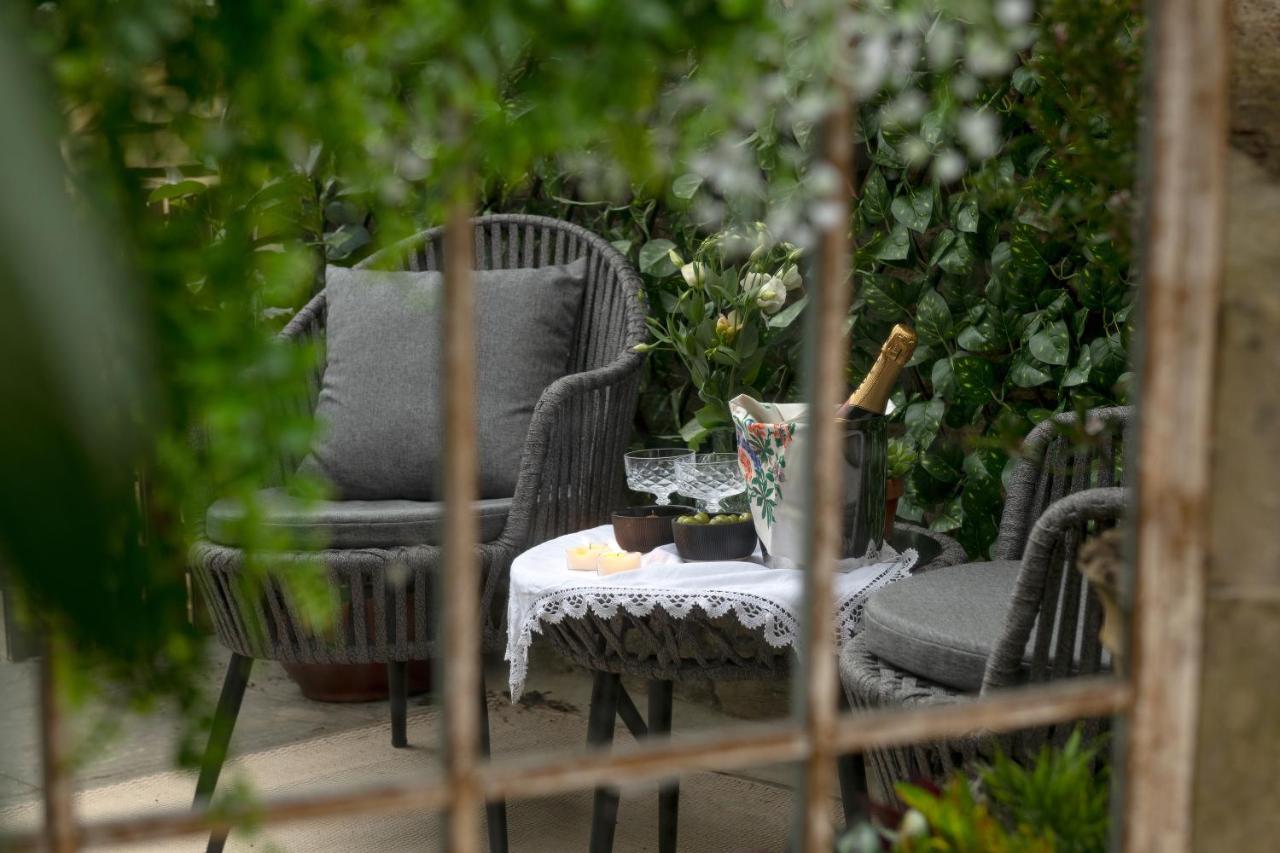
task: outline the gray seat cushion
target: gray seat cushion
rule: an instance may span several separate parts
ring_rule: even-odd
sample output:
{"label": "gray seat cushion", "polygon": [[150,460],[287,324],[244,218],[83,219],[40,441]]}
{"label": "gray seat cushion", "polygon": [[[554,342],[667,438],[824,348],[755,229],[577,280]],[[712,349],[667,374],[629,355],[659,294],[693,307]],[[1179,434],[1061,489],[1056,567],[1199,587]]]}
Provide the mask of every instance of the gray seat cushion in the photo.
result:
{"label": "gray seat cushion", "polygon": [[867,649],[893,666],[944,685],[973,693],[981,688],[986,662],[1001,635],[1020,569],[1019,561],[999,561],[956,565],[914,575],[881,589],[868,598],[863,615],[863,636]]}
{"label": "gray seat cushion", "polygon": [[[259,491],[259,506],[267,532],[287,535],[292,547],[307,550],[322,548],[379,548],[413,545],[439,545],[443,543],[444,503],[401,500],[369,501],[324,501],[304,502],[279,488]],[[237,500],[225,499],[212,504],[206,516],[206,536],[210,541],[227,546],[240,546],[244,515],[243,505]],[[503,531],[511,504],[511,498],[480,500],[475,504],[482,542],[496,540]]]}
{"label": "gray seat cushion", "polygon": [[[443,401],[443,358],[440,323],[443,282],[438,272],[387,272],[330,267],[326,284],[326,364],[316,412],[320,434],[302,468],[329,481],[336,496],[346,500],[442,500]],[[474,278],[479,497],[500,498],[513,496],[532,412],[546,387],[569,371],[573,339],[584,291],[585,260],[565,266],[475,272]]]}

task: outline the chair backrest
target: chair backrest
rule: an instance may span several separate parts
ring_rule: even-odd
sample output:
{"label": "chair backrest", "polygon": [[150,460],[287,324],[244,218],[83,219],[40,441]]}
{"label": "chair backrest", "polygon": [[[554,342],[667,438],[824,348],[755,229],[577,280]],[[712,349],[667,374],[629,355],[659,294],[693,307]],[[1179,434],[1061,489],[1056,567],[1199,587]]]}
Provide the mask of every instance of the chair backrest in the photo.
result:
{"label": "chair backrest", "polygon": [[1022,557],[1029,533],[1044,511],[1057,500],[1085,489],[1118,485],[1122,482],[1124,458],[1122,450],[1124,434],[1132,420],[1133,410],[1130,406],[1090,409],[1081,415],[1072,412],[1055,415],[1036,426],[1024,441],[1020,458],[1008,487],[998,536],[991,557],[998,560],[1016,560]]}
{"label": "chair backrest", "polygon": [[[571,263],[586,258],[586,279],[582,303],[576,324],[567,375],[605,367],[636,343],[647,339],[641,280],[624,257],[602,237],[571,223],[546,217],[518,214],[494,214],[474,218],[474,269],[483,270],[544,267]],[[356,268],[400,269],[418,271],[442,271],[444,228],[436,227],[412,236],[361,261]],[[281,337],[290,340],[323,339],[326,305],[323,289],[296,314],[281,332]],[[306,398],[278,403],[313,413],[319,397],[324,365],[319,363],[309,378]],[[279,475],[282,480],[295,470],[300,459],[283,459]]]}
{"label": "chair backrest", "polygon": [[[1001,635],[986,663],[981,694],[1020,685],[1100,673],[1112,665],[1101,644],[1100,633],[1104,615],[1100,599],[1078,567],[1078,550],[1086,539],[1117,523],[1128,504],[1128,490],[1116,486],[1079,491],[1052,504],[1036,523],[1028,538],[1016,587]],[[1026,730],[1015,735],[1017,754],[1033,755],[1048,742],[1061,746],[1079,724],[1087,738],[1095,737],[1107,724],[1106,719],[1072,721]]]}

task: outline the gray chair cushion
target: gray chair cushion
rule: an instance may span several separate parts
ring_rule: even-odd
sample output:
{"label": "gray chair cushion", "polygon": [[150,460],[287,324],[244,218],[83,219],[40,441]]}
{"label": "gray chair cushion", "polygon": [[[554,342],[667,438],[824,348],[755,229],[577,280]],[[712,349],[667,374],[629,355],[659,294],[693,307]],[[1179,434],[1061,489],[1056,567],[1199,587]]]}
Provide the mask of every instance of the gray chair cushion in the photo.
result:
{"label": "gray chair cushion", "polygon": [[[321,434],[301,467],[328,480],[337,497],[347,500],[440,500],[443,495],[441,456],[443,445],[443,358],[440,323],[443,278],[436,272],[387,272],[330,267],[326,285],[326,364],[316,412]],[[569,371],[572,343],[584,291],[585,260],[565,266],[475,272],[474,278],[479,497],[496,498],[513,496],[532,412],[546,386]]]}
{"label": "gray chair cushion", "polygon": [[[371,501],[325,501],[303,502],[279,488],[259,491],[259,508],[267,531],[287,536],[292,547],[307,550],[322,548],[381,548],[412,545],[439,545],[443,543],[444,503],[401,500]],[[240,547],[244,515],[243,505],[237,500],[224,499],[212,504],[206,516],[206,537],[215,544]],[[480,500],[475,504],[480,530],[480,542],[496,540],[503,531],[511,504],[511,498]]]}
{"label": "gray chair cushion", "polygon": [[981,687],[986,662],[1001,635],[1020,569],[1019,561],[998,561],[950,566],[912,576],[881,589],[868,598],[863,615],[863,637],[868,650],[894,666],[943,685],[976,693]]}

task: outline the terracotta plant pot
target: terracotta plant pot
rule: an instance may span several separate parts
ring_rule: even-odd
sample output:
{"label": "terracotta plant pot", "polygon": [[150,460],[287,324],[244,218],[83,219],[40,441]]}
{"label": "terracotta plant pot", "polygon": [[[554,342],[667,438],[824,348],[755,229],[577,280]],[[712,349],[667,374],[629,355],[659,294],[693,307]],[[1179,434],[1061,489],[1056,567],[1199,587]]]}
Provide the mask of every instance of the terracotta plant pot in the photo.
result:
{"label": "terracotta plant pot", "polygon": [[[282,663],[283,667],[292,680],[297,684],[305,697],[314,701],[338,703],[384,701],[389,698],[387,663],[341,664],[314,664]],[[407,669],[407,683],[410,696],[430,691],[432,666],[430,661],[409,661]]]}
{"label": "terracotta plant pot", "polygon": [[888,479],[886,486],[886,499],[884,537],[888,541],[892,536],[898,503],[905,491],[905,481],[901,479]]}
{"label": "terracotta plant pot", "polygon": [[[389,699],[387,663],[330,664],[290,663],[282,662],[282,666],[306,698],[316,701],[337,703],[379,701]],[[432,680],[432,666],[430,661],[409,661],[406,676],[408,694],[413,695],[429,692]],[[406,617],[410,642],[415,638],[415,596],[410,588],[405,601]],[[373,643],[375,632],[375,614],[372,597],[365,596],[365,622],[367,639]],[[343,605],[340,630],[350,631],[352,624],[351,604]]]}

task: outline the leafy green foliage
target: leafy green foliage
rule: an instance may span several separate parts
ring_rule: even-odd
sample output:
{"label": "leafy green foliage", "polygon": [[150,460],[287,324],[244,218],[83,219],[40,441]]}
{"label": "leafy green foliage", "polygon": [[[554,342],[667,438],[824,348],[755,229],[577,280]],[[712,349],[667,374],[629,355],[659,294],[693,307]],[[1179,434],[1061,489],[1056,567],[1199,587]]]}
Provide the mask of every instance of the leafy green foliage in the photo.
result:
{"label": "leafy green foliage", "polygon": [[[653,290],[662,309],[648,318],[653,343],[642,345],[643,350],[674,354],[683,369],[668,379],[674,412],[698,401],[696,410],[679,428],[680,439],[694,448],[709,440],[720,450],[733,449],[733,430],[727,402],[742,392],[765,400],[787,395],[794,378],[793,363],[798,318],[807,302],[799,269],[801,251],[792,245],[774,243],[759,225],[754,243],[731,231],[703,240],[688,262],[670,249],[665,257],[676,273],[658,279]],[[657,240],[646,243],[641,255],[656,245],[667,249],[671,241]],[[660,267],[651,264],[646,271],[653,275]]]}
{"label": "leafy green foliage", "polygon": [[[1038,40],[1014,74],[985,93],[986,111],[1006,141],[996,154],[950,185],[909,164],[899,149],[928,137],[927,128],[966,120],[948,101],[934,103],[914,131],[885,120],[883,105],[874,101],[862,113],[870,169],[863,181],[855,218],[860,245],[856,261],[855,350],[850,367],[851,380],[865,372],[892,324],[905,321],[917,328],[921,343],[897,399],[902,434],[920,455],[898,513],[958,537],[972,556],[984,554],[994,540],[1002,504],[1001,476],[1019,439],[1036,423],[1054,412],[1125,401],[1133,298],[1131,230],[1142,20],[1138,3],[1078,4],[1062,1],[1039,4]],[[946,71],[921,70],[916,85],[927,92]]]}
{"label": "leafy green foliage", "polygon": [[865,823],[853,828],[837,844],[838,853],[868,853],[885,849],[900,853],[1100,853],[1107,849],[1109,826],[1109,769],[1100,765],[1101,741],[1086,746],[1078,729],[1059,750],[1045,745],[1028,768],[1018,764],[999,751],[990,765],[980,769],[974,785],[963,775],[954,776],[942,791],[912,784],[899,784],[896,791],[908,808],[899,814],[883,808],[877,824]]}
{"label": "leafy green foliage", "polygon": [[[29,605],[73,641],[86,683],[105,670],[141,703],[160,695],[190,697],[201,663],[198,642],[186,622],[185,554],[213,497],[237,497],[246,504],[248,558],[286,546],[261,525],[254,492],[308,447],[312,426],[300,410],[276,404],[299,393],[318,356],[312,348],[278,346],[274,338],[284,320],[315,291],[326,263],[351,263],[419,228],[440,222],[443,206],[458,195],[484,195],[486,187],[527,185],[541,164],[558,163],[606,196],[625,180],[643,188],[671,178],[687,150],[739,119],[783,18],[767,0],[591,2],[408,0],[379,4],[374,15],[363,4],[298,0],[256,4],[161,0],[108,3],[62,0],[5,10],[0,23],[33,56],[43,120],[56,122],[66,169],[44,192],[70,186],[83,226],[49,229],[69,242],[107,222],[112,254],[136,288],[127,301],[137,333],[118,323],[97,356],[99,366],[124,361],[114,350],[139,349],[145,405],[122,395],[79,416],[108,434],[108,418],[123,417],[135,442],[113,457],[111,488],[68,491],[60,520],[67,543],[87,537],[107,560],[77,560],[32,548],[8,548],[52,505],[32,502],[0,517],[0,546]],[[11,495],[36,494],[25,484],[54,479],[32,459],[5,470]],[[48,397],[67,379],[34,371],[16,376],[22,399]],[[14,363],[24,363],[36,346],[58,338],[38,324],[14,340]],[[296,591],[313,619],[333,612],[321,589],[303,585]],[[3,201],[6,221],[21,219],[30,200],[10,193]],[[680,94],[694,69],[714,100]],[[35,417],[15,425],[12,448],[41,427]],[[671,272],[652,247],[644,258],[654,276]],[[19,270],[25,286],[40,283],[33,264]],[[102,389],[119,389],[104,369],[93,374]],[[68,440],[65,457],[84,449]],[[56,325],[56,311],[35,320]]]}

